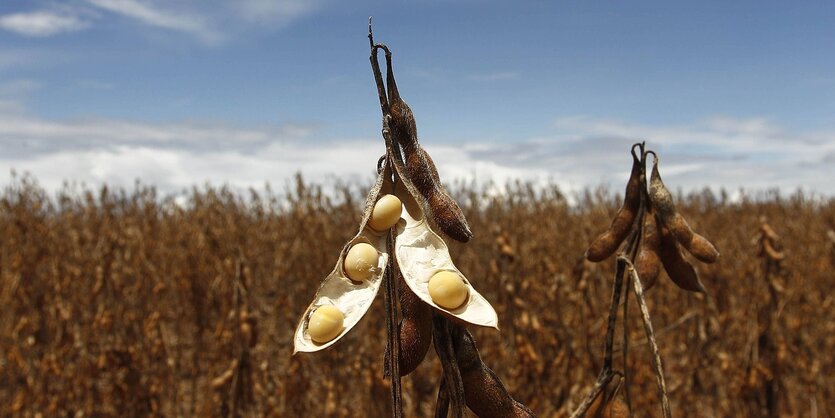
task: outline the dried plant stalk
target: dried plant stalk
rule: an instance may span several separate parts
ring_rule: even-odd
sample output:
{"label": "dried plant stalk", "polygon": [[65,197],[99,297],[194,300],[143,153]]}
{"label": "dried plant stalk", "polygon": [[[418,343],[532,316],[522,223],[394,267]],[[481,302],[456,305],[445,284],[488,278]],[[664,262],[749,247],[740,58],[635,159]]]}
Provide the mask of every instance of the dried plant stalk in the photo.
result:
{"label": "dried plant stalk", "polygon": [[655,369],[659,395],[661,402],[662,415],[666,418],[671,417],[671,413],[662,363],[658,347],[652,325],[648,308],[644,299],[644,290],[641,281],[633,264],[626,257],[619,257],[618,262],[627,264],[627,274],[631,275],[633,289],[640,308],[643,325],[651,348],[653,364]]}

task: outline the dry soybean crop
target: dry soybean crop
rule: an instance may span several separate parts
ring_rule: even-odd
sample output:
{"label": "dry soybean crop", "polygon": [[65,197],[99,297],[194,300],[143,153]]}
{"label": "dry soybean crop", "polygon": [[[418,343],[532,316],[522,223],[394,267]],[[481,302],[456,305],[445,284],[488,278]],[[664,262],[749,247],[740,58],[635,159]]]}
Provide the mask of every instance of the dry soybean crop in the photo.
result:
{"label": "dry soybean crop", "polygon": [[[381,297],[354,329],[329,350],[292,357],[294,328],[343,245],[355,235],[369,184],[325,188],[299,180],[280,192],[239,194],[223,189],[193,189],[184,205],[140,186],[133,190],[65,191],[51,197],[30,178],[22,177],[5,188],[0,201],[0,347],[0,416],[209,416],[235,413],[242,416],[390,416],[388,380],[382,375],[387,326]],[[724,196],[705,192],[676,198],[676,208],[697,232],[709,238],[723,254],[716,264],[695,264],[707,293],[683,292],[664,273],[646,296],[664,364],[670,406],[675,416],[745,416],[835,414],[835,298],[830,290],[835,284],[835,201],[767,193],[732,202]],[[511,394],[542,417],[570,415],[592,387],[600,371],[614,264],[585,262],[584,251],[613,218],[623,199],[615,193],[589,192],[570,204],[559,189],[509,183],[501,196],[471,187],[450,187],[475,235],[466,245],[449,241],[452,259],[497,311],[500,330],[472,328],[484,362],[500,377]],[[641,329],[638,305],[629,304],[629,397],[635,416],[657,415],[659,402],[649,349]],[[402,380],[404,416],[432,416],[441,366],[432,349],[421,365]],[[620,367],[622,328],[618,327],[614,350],[615,364]]]}

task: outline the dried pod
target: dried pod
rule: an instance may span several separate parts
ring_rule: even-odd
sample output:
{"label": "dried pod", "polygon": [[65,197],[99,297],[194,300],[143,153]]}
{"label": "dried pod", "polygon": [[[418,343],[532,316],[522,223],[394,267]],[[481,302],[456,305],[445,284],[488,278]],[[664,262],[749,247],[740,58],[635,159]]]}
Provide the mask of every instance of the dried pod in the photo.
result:
{"label": "dried pod", "polygon": [[761,235],[773,241],[779,241],[780,239],[779,235],[775,232],[771,226],[766,223],[764,218],[761,218],[762,225],[761,223],[760,229]]}
{"label": "dried pod", "polygon": [[514,417],[519,418],[535,416],[531,410],[513,398],[493,371],[482,362],[474,340],[469,331],[463,330],[462,338],[456,341],[455,352],[457,362],[463,384],[465,397],[467,406],[480,418],[497,418]]}
{"label": "dried pod", "polygon": [[619,393],[624,384],[624,379],[620,377],[616,383],[612,382],[607,383],[594,399],[584,415],[587,418],[623,418],[631,416],[628,406]]}
{"label": "dried pod", "polygon": [[685,260],[678,247],[676,239],[673,235],[660,220],[656,216],[656,221],[660,239],[660,258],[665,270],[672,281],[681,288],[689,291],[707,293],[704,287],[699,279],[694,267],[689,262]]}
{"label": "dried pod", "polygon": [[[463,213],[458,204],[448,193],[443,186],[438,177],[437,169],[429,154],[420,147],[427,168],[434,178],[435,190],[428,193],[423,194],[432,213],[433,219],[440,229],[448,236],[460,242],[466,243],[474,236]],[[407,164],[407,171],[414,171],[409,169]],[[404,149],[404,154],[408,153]]]}
{"label": "dried pod", "polygon": [[399,326],[400,350],[400,362],[399,369],[401,376],[405,376],[414,371],[423,360],[432,342],[432,309],[420,300],[406,285],[401,276],[399,289],[400,293],[400,309],[402,317]]}
{"label": "dried pod", "polygon": [[399,95],[391,64],[391,57],[387,53],[387,93],[389,101],[389,112],[391,116],[390,129],[396,145],[402,148],[405,166],[405,173],[421,196],[424,198],[433,219],[443,233],[460,242],[468,242],[473,235],[460,207],[454,199],[448,194],[440,180],[435,164],[429,155],[419,144],[416,129],[416,123],[411,109]]}
{"label": "dried pod", "polygon": [[585,415],[586,418],[625,418],[630,416],[628,407],[625,402],[621,397],[616,395],[604,400],[605,394],[601,393],[593,402]]}
{"label": "dried pod", "polygon": [[651,209],[646,212],[644,217],[643,232],[638,254],[635,263],[635,269],[642,282],[645,291],[653,287],[656,283],[661,268],[660,251],[660,238],[654,213]]}
{"label": "dried pod", "polygon": [[774,261],[779,261],[785,259],[785,254],[779,250],[775,249],[770,239],[764,239],[762,242],[762,249],[764,254],[770,259]]}
{"label": "dried pod", "polygon": [[642,175],[642,163],[633,151],[633,164],[631,174],[625,190],[624,200],[621,207],[616,214],[609,228],[592,242],[586,252],[586,257],[589,261],[598,262],[607,258],[613,254],[628,235],[631,230],[640,207],[641,193],[641,189],[643,184]]}
{"label": "dried pod", "polygon": [[713,263],[718,259],[719,253],[713,245],[704,237],[694,232],[685,219],[676,211],[672,196],[661,179],[658,169],[658,160],[657,156],[654,160],[651,176],[649,198],[660,220],[672,233],[680,244],[695,257],[704,263]]}
{"label": "dried pod", "polygon": [[[405,206],[400,220],[396,226],[395,255],[403,277],[408,286],[420,299],[449,317],[480,326],[497,327],[497,314],[487,300],[477,292],[471,284],[452,262],[446,243],[430,227],[426,221],[422,210],[416,199],[409,193],[410,186],[404,182],[399,184],[395,191]],[[461,306],[453,309],[444,308],[434,301],[429,292],[429,280],[439,272],[447,272],[457,275],[467,288],[468,298]]]}
{"label": "dried pod", "polygon": [[234,376],[235,372],[238,365],[238,360],[234,359],[231,363],[230,367],[226,370],[219,376],[213,379],[210,383],[211,388],[217,390],[222,389],[227,386],[231,382]]}
{"label": "dried pod", "polygon": [[[380,287],[389,256],[386,243],[388,233],[375,231],[367,225],[379,196],[392,192],[393,186],[390,181],[392,170],[388,165],[384,164],[376,181],[366,200],[364,214],[358,234],[345,245],[334,268],[324,280],[296,328],[294,339],[294,352],[315,352],[330,346],[340,339],[357,324],[370,307]],[[322,306],[334,306],[345,316],[341,331],[334,337],[325,342],[314,341],[308,330],[309,321],[315,310]],[[351,280],[346,272],[345,260],[349,250],[359,244],[367,244],[377,251],[376,265],[367,270],[368,276],[363,276],[362,281]]]}

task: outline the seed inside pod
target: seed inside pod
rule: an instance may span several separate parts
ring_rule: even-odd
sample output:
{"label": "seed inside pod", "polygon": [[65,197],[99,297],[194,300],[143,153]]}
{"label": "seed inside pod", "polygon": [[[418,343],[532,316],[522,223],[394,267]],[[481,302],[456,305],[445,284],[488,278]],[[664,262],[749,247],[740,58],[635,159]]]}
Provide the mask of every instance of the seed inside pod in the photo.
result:
{"label": "seed inside pod", "polygon": [[375,272],[379,259],[378,251],[372,245],[365,243],[359,243],[351,247],[344,259],[344,266],[345,274],[352,280],[359,282],[372,278]]}
{"label": "seed inside pod", "polygon": [[460,307],[467,299],[469,295],[469,290],[464,281],[456,273],[448,271],[440,271],[433,276],[429,281],[428,286],[428,292],[433,301],[440,306],[447,309],[454,309]]}
{"label": "seed inside pod", "polygon": [[371,215],[368,224],[373,230],[380,232],[386,231],[396,224],[400,217],[402,209],[402,205],[400,199],[393,195],[388,194],[381,197],[377,202],[374,207]]}
{"label": "seed inside pod", "polygon": [[316,309],[311,316],[308,322],[308,333],[313,341],[319,343],[325,343],[333,339],[342,331],[343,327],[344,315],[336,306],[326,305]]}

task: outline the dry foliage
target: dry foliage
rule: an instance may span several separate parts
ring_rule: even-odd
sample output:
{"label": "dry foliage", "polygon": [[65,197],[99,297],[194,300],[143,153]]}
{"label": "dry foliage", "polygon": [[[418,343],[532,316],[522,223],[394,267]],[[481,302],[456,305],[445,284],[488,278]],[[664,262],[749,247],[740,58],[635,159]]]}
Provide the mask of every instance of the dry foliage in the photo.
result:
{"label": "dry foliage", "polygon": [[[383,304],[380,300],[353,332],[324,353],[291,357],[294,326],[339,250],[355,229],[366,190],[347,184],[328,192],[299,180],[284,193],[237,195],[225,189],[194,189],[182,205],[139,185],[134,191],[65,191],[51,198],[29,178],[17,178],[0,198],[0,416],[223,416],[389,416],[389,391],[381,368],[386,332]],[[719,263],[698,266],[708,294],[685,294],[669,280],[659,280],[648,300],[663,356],[672,410],[675,416],[835,415],[835,348],[834,243],[826,232],[835,228],[835,201],[815,201],[801,195],[785,198],[773,193],[733,204],[707,192],[677,200],[677,209],[723,251]],[[604,192],[588,193],[572,207],[558,189],[512,183],[499,196],[466,186],[452,190],[476,235],[467,245],[450,243],[455,262],[499,312],[501,332],[473,328],[482,356],[515,396],[543,418],[570,414],[595,380],[600,364],[613,271],[610,263],[595,265],[583,260],[584,249],[616,211],[620,198]],[[629,396],[636,416],[653,416],[658,406],[654,375],[639,326],[631,327]],[[436,357],[431,353],[416,371],[403,379],[403,403],[405,416],[431,416],[436,398],[436,377],[442,373]],[[782,245],[779,271],[770,272],[777,286],[765,284],[760,249],[750,238],[761,230],[760,216],[766,216]],[[639,323],[637,306],[630,306],[629,322]],[[759,346],[767,325],[768,350]]]}

